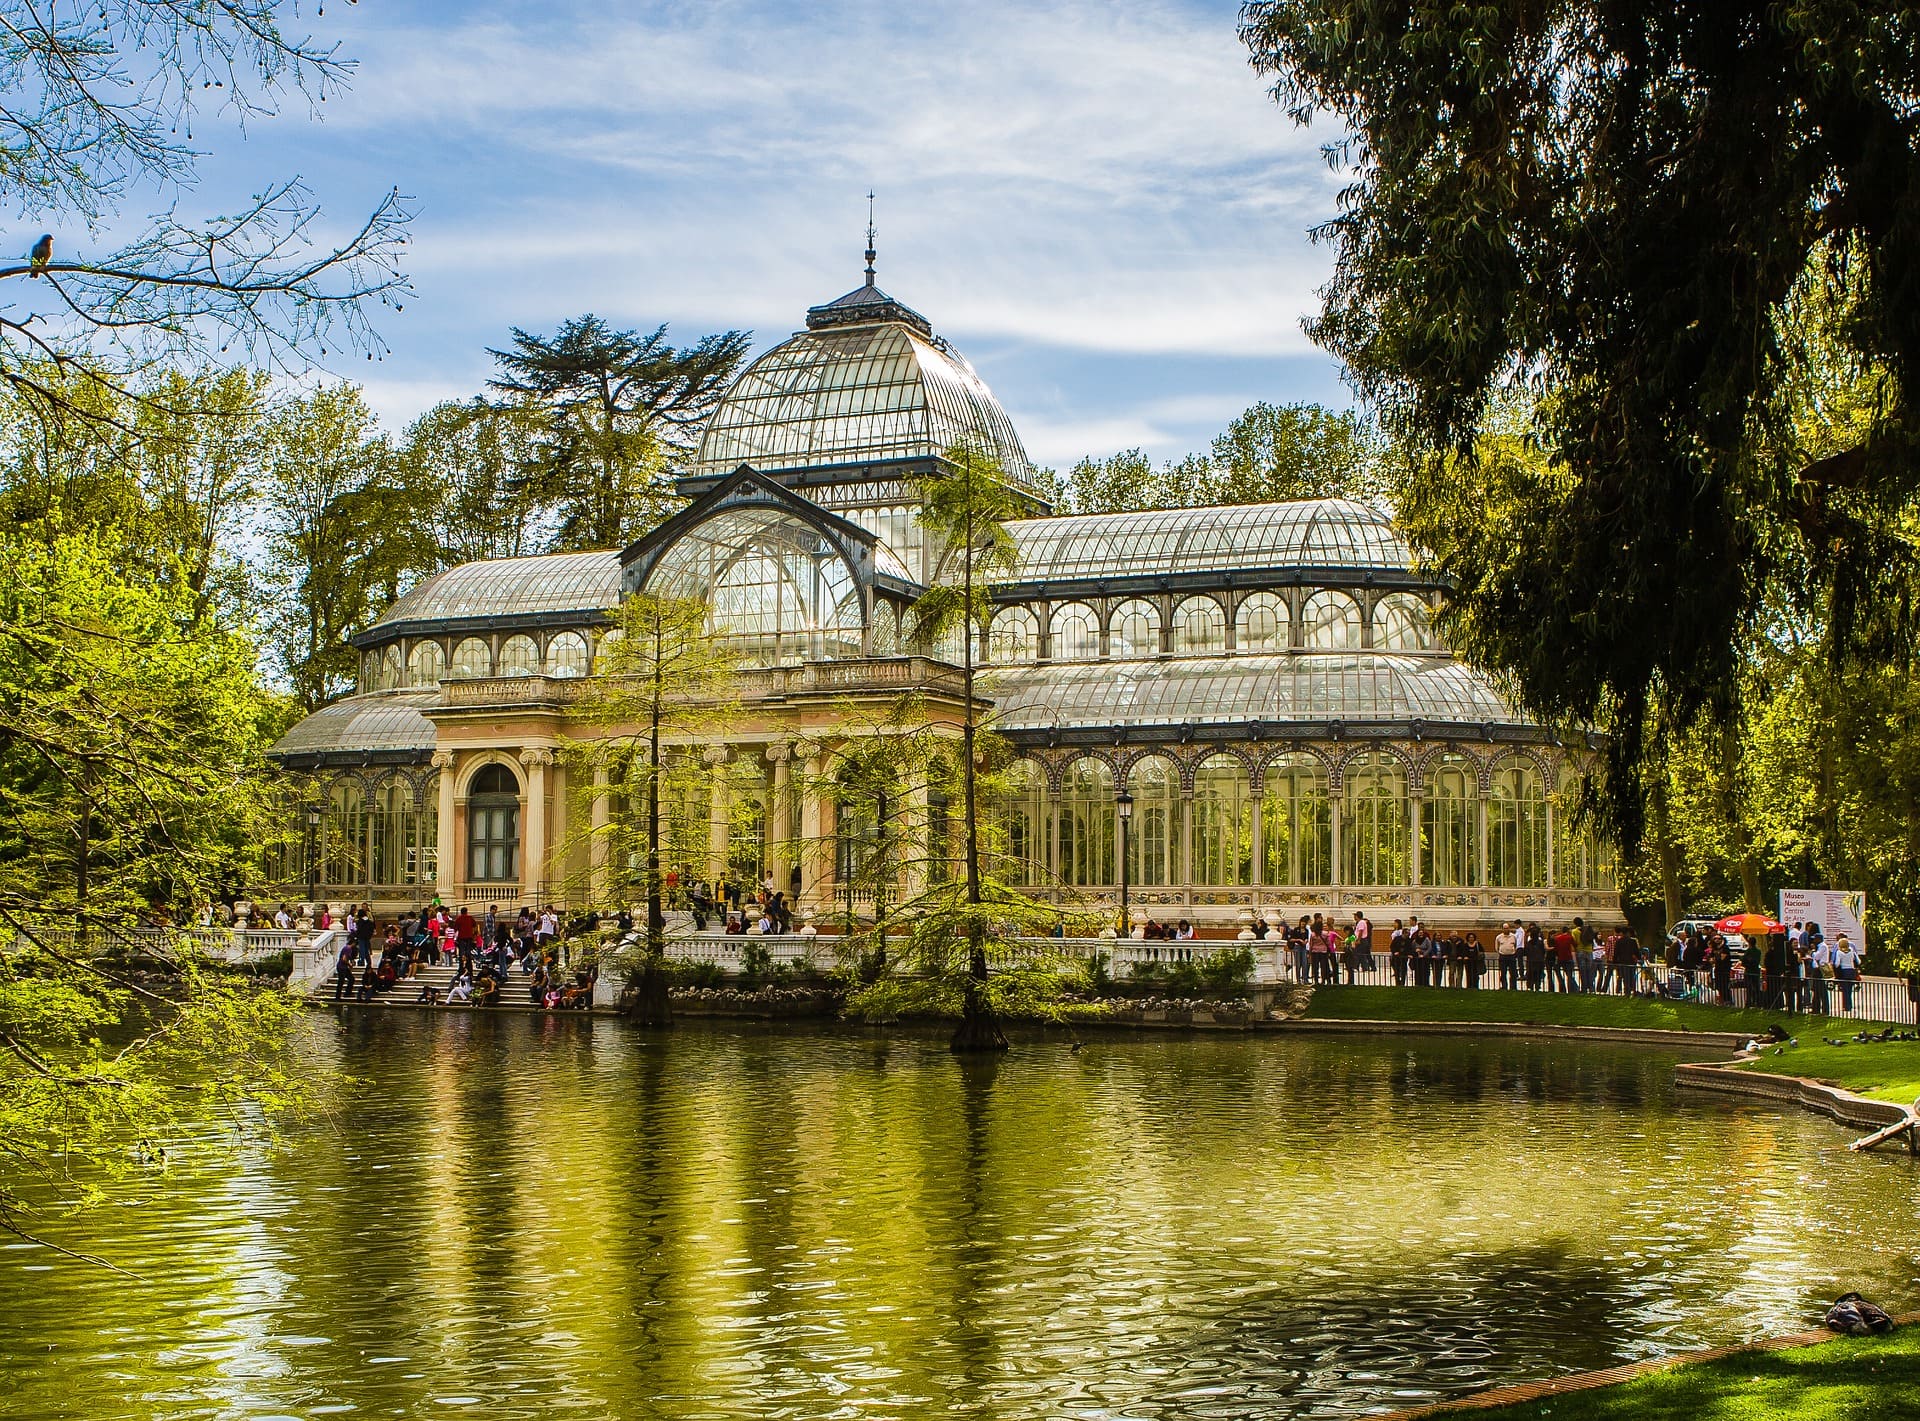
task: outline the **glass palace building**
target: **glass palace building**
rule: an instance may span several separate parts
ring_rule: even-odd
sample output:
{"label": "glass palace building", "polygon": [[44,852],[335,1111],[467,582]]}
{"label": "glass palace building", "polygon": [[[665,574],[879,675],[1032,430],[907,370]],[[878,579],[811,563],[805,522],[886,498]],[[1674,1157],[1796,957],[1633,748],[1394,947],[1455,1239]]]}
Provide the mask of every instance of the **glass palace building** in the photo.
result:
{"label": "glass palace building", "polygon": [[286,872],[288,891],[400,908],[436,892],[450,902],[614,901],[630,895],[578,819],[616,814],[604,779],[573,785],[560,746],[596,734],[570,714],[621,597],[637,590],[699,596],[742,655],[746,714],[728,744],[697,747],[713,776],[713,809],[695,873],[790,883],[802,912],[828,922],[853,825],[810,792],[908,690],[930,717],[955,718],[964,693],[954,647],[906,647],[903,618],[937,571],[941,552],[918,523],[911,480],[965,437],[992,450],[1033,515],[1011,525],[1020,561],[980,642],[982,710],[1019,754],[1009,828],[1034,889],[1117,903],[1121,866],[1116,794],[1132,795],[1126,873],[1136,913],[1221,928],[1319,910],[1480,926],[1518,915],[1547,922],[1619,916],[1610,858],[1563,813],[1589,750],[1555,742],[1438,642],[1428,620],[1436,589],[1413,571],[1410,551],[1380,509],[1340,500],[1054,518],[1010,419],[972,368],[919,314],[868,283],[808,313],[806,327],[747,366],[709,422],[677,516],[625,549],[467,563],[422,581],[358,637],[360,690],[298,723],[273,750],[283,767],[312,774],[317,786],[308,864]]}

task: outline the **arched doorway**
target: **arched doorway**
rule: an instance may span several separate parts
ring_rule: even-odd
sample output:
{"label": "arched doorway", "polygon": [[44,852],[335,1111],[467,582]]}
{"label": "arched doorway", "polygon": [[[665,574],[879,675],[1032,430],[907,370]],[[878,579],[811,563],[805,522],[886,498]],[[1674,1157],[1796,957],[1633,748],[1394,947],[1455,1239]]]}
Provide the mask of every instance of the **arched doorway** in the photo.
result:
{"label": "arched doorway", "polygon": [[520,824],[519,781],[505,765],[491,764],[481,769],[471,781],[468,794],[468,881],[475,883],[516,882],[519,875]]}

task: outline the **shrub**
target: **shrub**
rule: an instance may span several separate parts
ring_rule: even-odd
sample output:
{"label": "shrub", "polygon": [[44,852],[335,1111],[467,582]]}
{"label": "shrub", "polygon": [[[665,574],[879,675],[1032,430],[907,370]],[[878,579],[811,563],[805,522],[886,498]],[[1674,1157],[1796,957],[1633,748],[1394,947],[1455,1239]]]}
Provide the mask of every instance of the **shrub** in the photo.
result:
{"label": "shrub", "polygon": [[1217,953],[1205,963],[1200,972],[1202,981],[1209,990],[1225,993],[1237,993],[1246,990],[1255,970],[1255,962],[1252,948],[1244,947]]}

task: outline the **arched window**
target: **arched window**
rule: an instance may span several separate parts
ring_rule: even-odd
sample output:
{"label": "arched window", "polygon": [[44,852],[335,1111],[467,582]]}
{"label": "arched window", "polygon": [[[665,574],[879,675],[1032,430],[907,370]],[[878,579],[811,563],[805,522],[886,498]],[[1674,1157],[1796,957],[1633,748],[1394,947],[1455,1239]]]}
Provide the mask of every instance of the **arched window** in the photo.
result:
{"label": "arched window", "polygon": [[1543,888],[1547,886],[1548,815],[1542,778],[1535,764],[1525,756],[1509,754],[1492,766],[1491,791],[1487,808],[1489,873],[1491,887],[1514,889]]}
{"label": "arched window", "polygon": [[329,886],[357,888],[368,883],[365,804],[362,789],[356,781],[342,780],[331,786],[322,817],[322,881]]}
{"label": "arched window", "polygon": [[1046,782],[1043,768],[1031,760],[1015,759],[1006,772],[1006,826],[1007,880],[1015,884],[1038,885],[1047,878],[1045,798]]}
{"label": "arched window", "polygon": [[1093,660],[1099,657],[1099,624],[1093,609],[1084,603],[1067,603],[1053,610],[1050,623],[1050,658],[1059,661]]}
{"label": "arched window", "polygon": [[1128,833],[1128,858],[1130,882],[1142,886],[1165,886],[1178,882],[1179,780],[1177,765],[1163,756],[1148,756],[1136,762],[1129,771],[1128,787],[1135,803]]}
{"label": "arched window", "polygon": [[423,877],[423,865],[427,864],[437,839],[437,810],[416,801],[411,782],[401,775],[392,775],[376,789],[369,820],[373,883],[381,885],[411,886],[433,881],[430,868]]}
{"label": "arched window", "polygon": [[1109,655],[1117,659],[1138,659],[1158,656],[1160,652],[1160,617],[1154,605],[1142,599],[1131,599],[1121,603],[1113,609],[1109,624]]}
{"label": "arched window", "polygon": [[[727,508],[685,530],[661,555],[647,576],[645,589],[657,595],[706,600],[715,631],[739,643],[762,664],[793,664],[802,660],[859,657],[863,651],[866,628],[860,590],[851,567],[824,532],[786,509],[758,505]],[[883,543],[874,548],[877,570],[904,578],[912,576],[892,551]]]}
{"label": "arched window", "polygon": [[1462,755],[1446,754],[1435,759],[1429,770],[1422,810],[1423,885],[1446,888],[1478,886],[1479,854],[1476,805],[1477,777],[1473,763]]}
{"label": "arched window", "polygon": [[415,687],[426,687],[436,685],[445,675],[445,652],[440,642],[432,640],[422,640],[413,646],[409,660],[409,684]]}
{"label": "arched window", "polygon": [[1236,650],[1245,653],[1270,653],[1286,651],[1289,645],[1290,624],[1287,604],[1279,595],[1271,592],[1256,592],[1243,599],[1236,610]]}
{"label": "arched window", "polygon": [[1396,757],[1379,751],[1359,754],[1345,767],[1342,830],[1344,884],[1355,886],[1398,886],[1410,883],[1408,787],[1405,769]]}
{"label": "arched window", "polygon": [[536,644],[530,636],[516,635],[507,639],[501,646],[497,664],[497,675],[504,677],[524,677],[538,674],[541,667],[541,659]]}
{"label": "arched window", "polygon": [[1372,646],[1374,650],[1419,652],[1438,649],[1438,642],[1431,629],[1428,607],[1418,597],[1407,593],[1392,593],[1380,598],[1374,609]]}
{"label": "arched window", "polygon": [[1251,778],[1241,761],[1230,755],[1214,755],[1202,763],[1195,772],[1193,801],[1192,882],[1199,885],[1230,886],[1252,883],[1253,866]]}
{"label": "arched window", "polygon": [[1327,775],[1316,757],[1304,754],[1286,754],[1275,759],[1266,769],[1262,803],[1263,883],[1272,886],[1323,886],[1331,883],[1332,847],[1330,802]]}
{"label": "arched window", "polygon": [[589,648],[584,636],[574,631],[562,631],[549,640],[546,658],[546,674],[551,677],[567,679],[587,676],[589,668]]}
{"label": "arched window", "polygon": [[875,606],[871,634],[871,654],[877,657],[890,657],[899,653],[901,639],[899,612],[893,603],[878,599]]}
{"label": "arched window", "polygon": [[468,880],[476,883],[515,882],[519,875],[519,781],[506,766],[495,763],[482,768],[470,783],[468,794]]}
{"label": "arched window", "polygon": [[1115,882],[1115,827],[1114,784],[1110,768],[1102,761],[1088,757],[1074,761],[1065,774],[1057,814],[1057,836],[1062,881],[1071,886],[1106,886]]}
{"label": "arched window", "polygon": [[1172,621],[1173,652],[1177,655],[1202,655],[1222,652],[1225,648],[1225,614],[1219,602],[1208,596],[1194,596],[1183,600],[1175,606]]}
{"label": "arched window", "polygon": [[405,685],[405,665],[400,645],[397,641],[386,646],[381,654],[377,689],[384,690],[398,689]]}
{"label": "arched window", "polygon": [[491,654],[486,640],[476,637],[469,637],[459,642],[455,648],[451,666],[451,676],[456,679],[468,679],[485,677],[491,674]]}
{"label": "arched window", "polygon": [[616,664],[618,659],[618,647],[625,634],[616,626],[605,631],[597,638],[597,650],[590,669],[597,674]]}
{"label": "arched window", "polygon": [[1309,597],[1301,608],[1301,645],[1307,650],[1346,650],[1359,648],[1362,643],[1362,615],[1358,602],[1343,592],[1323,590]]}
{"label": "arched window", "polygon": [[1004,608],[995,614],[991,623],[988,640],[988,661],[996,663],[1030,662],[1038,655],[1038,619],[1029,608],[1016,606]]}

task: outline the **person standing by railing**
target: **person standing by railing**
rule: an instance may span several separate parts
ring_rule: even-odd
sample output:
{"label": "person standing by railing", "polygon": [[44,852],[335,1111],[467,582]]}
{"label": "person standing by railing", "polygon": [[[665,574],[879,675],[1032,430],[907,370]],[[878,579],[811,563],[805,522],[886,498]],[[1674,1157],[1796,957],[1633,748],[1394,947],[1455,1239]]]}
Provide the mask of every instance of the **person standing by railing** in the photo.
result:
{"label": "person standing by railing", "polygon": [[1860,954],[1843,931],[1838,934],[1830,952],[1835,975],[1835,984],[1841,1000],[1843,1014],[1852,1014],[1854,988],[1859,976]]}

